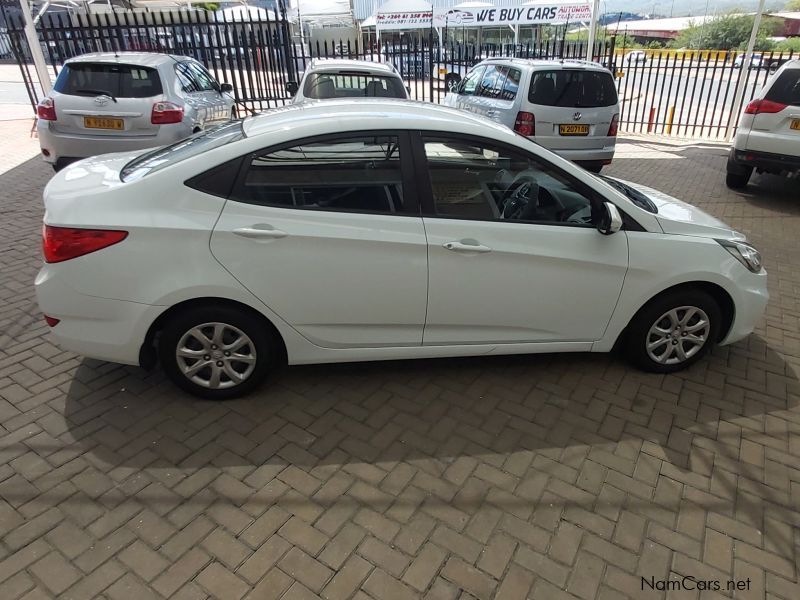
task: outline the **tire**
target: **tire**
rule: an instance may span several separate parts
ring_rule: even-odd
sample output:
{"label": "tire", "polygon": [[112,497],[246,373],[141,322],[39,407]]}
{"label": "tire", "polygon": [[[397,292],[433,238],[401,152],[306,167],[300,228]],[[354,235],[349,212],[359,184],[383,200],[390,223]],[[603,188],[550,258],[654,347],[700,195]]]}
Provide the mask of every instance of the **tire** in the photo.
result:
{"label": "tire", "polygon": [[[279,344],[270,330],[260,319],[242,310],[226,306],[216,307],[208,306],[189,309],[169,320],[162,330],[158,346],[160,362],[167,376],[178,386],[188,393],[201,398],[213,400],[225,400],[240,397],[255,389],[265,378],[276,363],[279,356]],[[224,345],[238,340],[244,343],[237,351],[224,350]],[[184,373],[200,363],[205,365],[190,375]],[[182,357],[178,356],[178,348],[183,348],[186,354]],[[234,372],[241,378],[240,382],[228,374]],[[236,354],[248,360],[235,360]],[[221,335],[222,344],[214,335]],[[219,374],[215,385],[214,373]],[[196,353],[198,358],[186,355]],[[199,333],[206,337],[202,341]]]}
{"label": "tire", "polygon": [[744,189],[746,188],[752,172],[752,167],[745,172],[741,173],[727,172],[726,177],[726,186],[731,189],[738,190]]}
{"label": "tire", "polygon": [[[658,373],[671,373],[686,368],[704,356],[717,341],[723,313],[715,299],[703,290],[686,288],[658,296],[646,305],[635,315],[628,328],[625,343],[625,350],[628,357],[634,364],[643,370]],[[664,340],[648,350],[647,344]],[[703,343],[698,343],[691,337],[702,338]],[[707,323],[703,328],[701,322]]]}

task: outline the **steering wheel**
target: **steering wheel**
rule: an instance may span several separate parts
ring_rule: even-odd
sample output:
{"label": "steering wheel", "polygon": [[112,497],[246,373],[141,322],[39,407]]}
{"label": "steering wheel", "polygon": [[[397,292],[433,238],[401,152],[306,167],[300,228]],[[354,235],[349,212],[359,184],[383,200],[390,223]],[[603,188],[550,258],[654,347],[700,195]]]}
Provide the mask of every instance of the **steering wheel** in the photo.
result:
{"label": "steering wheel", "polygon": [[519,178],[513,182],[502,201],[502,207],[501,218],[505,220],[519,220],[523,213],[529,213],[528,207],[531,202],[538,205],[539,186],[535,179],[531,177]]}

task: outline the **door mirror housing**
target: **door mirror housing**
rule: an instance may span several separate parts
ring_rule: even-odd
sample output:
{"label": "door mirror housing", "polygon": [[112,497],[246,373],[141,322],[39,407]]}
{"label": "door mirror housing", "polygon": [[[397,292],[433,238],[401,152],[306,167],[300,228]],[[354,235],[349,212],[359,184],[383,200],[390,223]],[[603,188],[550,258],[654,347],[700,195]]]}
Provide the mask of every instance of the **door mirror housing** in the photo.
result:
{"label": "door mirror housing", "polygon": [[617,207],[612,202],[604,202],[602,206],[600,219],[597,225],[597,230],[604,235],[610,235],[619,231],[622,227],[623,222],[622,217]]}
{"label": "door mirror housing", "polygon": [[287,93],[288,93],[292,96],[296,95],[297,92],[299,88],[298,83],[294,81],[288,81],[285,85],[285,89]]}
{"label": "door mirror housing", "polygon": [[229,83],[223,83],[219,85],[219,89],[220,93],[232,93],[233,91],[233,86]]}

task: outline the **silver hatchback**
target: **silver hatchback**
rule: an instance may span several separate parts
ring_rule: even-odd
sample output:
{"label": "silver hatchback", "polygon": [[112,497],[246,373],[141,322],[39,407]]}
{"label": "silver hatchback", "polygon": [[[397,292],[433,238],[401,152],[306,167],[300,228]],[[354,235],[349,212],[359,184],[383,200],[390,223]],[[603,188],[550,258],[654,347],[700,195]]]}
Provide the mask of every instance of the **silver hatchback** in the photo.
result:
{"label": "silver hatchback", "polygon": [[483,61],[471,69],[460,83],[446,97],[443,104],[477,113],[505,125],[550,150],[592,171],[599,172],[603,166],[611,163],[615,149],[619,115],[618,95],[611,72],[598,63],[575,60],[540,60],[505,58],[494,58]]}
{"label": "silver hatchback", "polygon": [[234,102],[229,84],[219,84],[199,62],[187,57],[153,53],[120,52],[87,54],[73,58],[65,62],[50,93],[37,106],[37,127],[43,159],[57,170],[77,159],[105,153],[143,149],[173,143],[209,126],[232,118]]}

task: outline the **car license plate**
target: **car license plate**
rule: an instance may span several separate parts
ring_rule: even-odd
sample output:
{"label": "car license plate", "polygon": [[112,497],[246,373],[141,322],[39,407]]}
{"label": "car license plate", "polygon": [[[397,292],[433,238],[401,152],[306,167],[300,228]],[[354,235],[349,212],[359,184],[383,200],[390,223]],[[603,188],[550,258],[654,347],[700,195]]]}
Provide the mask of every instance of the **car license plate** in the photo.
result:
{"label": "car license plate", "polygon": [[117,118],[87,117],[84,117],[84,126],[87,128],[101,129],[122,130],[124,129],[124,120]]}
{"label": "car license plate", "polygon": [[790,129],[795,130],[799,130],[800,132],[800,119],[793,119],[790,124]]}
{"label": "car license plate", "polygon": [[559,134],[563,136],[583,136],[588,135],[589,131],[589,125],[581,124],[560,124],[559,127]]}

